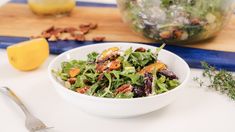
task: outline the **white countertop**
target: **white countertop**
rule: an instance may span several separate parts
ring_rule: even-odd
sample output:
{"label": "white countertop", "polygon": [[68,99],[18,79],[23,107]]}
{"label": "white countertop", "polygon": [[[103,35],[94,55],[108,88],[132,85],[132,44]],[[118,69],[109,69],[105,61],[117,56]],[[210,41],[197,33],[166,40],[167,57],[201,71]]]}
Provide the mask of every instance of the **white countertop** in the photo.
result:
{"label": "white countertop", "polygon": [[[191,79],[188,84],[182,96],[168,106],[160,110],[143,116],[126,119],[112,119],[93,116],[83,112],[77,107],[70,104],[65,101],[57,94],[49,80],[47,74],[47,67],[49,63],[55,56],[51,55],[43,65],[37,70],[29,72],[22,72],[15,69],[8,63],[7,55],[5,50],[0,50],[0,86],[9,86],[22,100],[30,110],[34,114],[47,124],[55,128],[49,132],[127,132],[223,132],[234,132],[235,130],[234,126],[235,118],[235,102],[230,100],[228,97],[202,88],[198,88],[196,84]],[[25,118],[23,112],[12,102],[7,98],[0,94],[0,132],[27,132],[24,126],[24,120]],[[202,70],[192,69],[191,78],[198,76],[201,74]]]}

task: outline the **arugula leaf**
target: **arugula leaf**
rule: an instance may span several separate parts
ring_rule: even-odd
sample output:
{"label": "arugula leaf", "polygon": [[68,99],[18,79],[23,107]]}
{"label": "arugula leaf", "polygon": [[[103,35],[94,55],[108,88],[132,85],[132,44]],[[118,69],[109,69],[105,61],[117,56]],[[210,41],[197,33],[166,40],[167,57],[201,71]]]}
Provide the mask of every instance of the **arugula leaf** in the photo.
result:
{"label": "arugula leaf", "polygon": [[136,72],[135,67],[124,67],[123,73],[130,74],[131,74]]}
{"label": "arugula leaf", "polygon": [[107,78],[109,82],[108,89],[110,89],[112,83],[112,79],[110,73],[105,72],[104,74],[106,78]]}
{"label": "arugula leaf", "polygon": [[164,42],[160,47],[156,48],[156,50],[155,54],[158,54],[166,45]]}
{"label": "arugula leaf", "polygon": [[76,90],[78,88],[82,88],[86,86],[84,82],[84,80],[87,78],[83,75],[81,75],[77,76],[77,78],[75,84],[74,83],[71,87],[71,90]]}
{"label": "arugula leaf", "polygon": [[151,92],[152,90],[152,95],[155,95],[157,93],[155,91],[156,87],[157,73],[157,69],[155,67],[152,73],[153,77],[152,85],[152,89]]}
{"label": "arugula leaf", "polygon": [[90,87],[90,88],[87,93],[88,95],[92,95],[96,92],[99,87],[99,82],[98,82],[94,84]]}
{"label": "arugula leaf", "polygon": [[56,77],[57,76],[61,78],[62,80],[67,81],[69,77],[68,73],[63,73],[62,70],[60,70],[56,71],[52,69],[51,73],[52,71],[53,75],[54,73]]}
{"label": "arugula leaf", "polygon": [[155,90],[156,94],[160,94],[168,91],[169,85],[168,87],[166,80],[167,82],[167,78],[163,75],[162,74],[159,78],[155,79],[155,83],[154,81],[155,85],[156,90],[155,88]]}
{"label": "arugula leaf", "polygon": [[64,73],[68,73],[71,68],[73,68],[73,65],[71,63],[67,62],[62,62],[61,64],[62,72]]}
{"label": "arugula leaf", "polygon": [[113,79],[112,82],[112,89],[114,89],[114,90],[122,85],[127,83],[127,80],[126,82],[123,78],[121,79]]}
{"label": "arugula leaf", "polygon": [[153,53],[149,52],[133,52],[132,54],[131,52],[130,58],[129,56],[128,62],[131,64],[138,70],[142,69],[142,68],[150,63],[153,63],[155,60],[155,58],[153,58]]}
{"label": "arugula leaf", "polygon": [[58,75],[60,76],[62,80],[68,80],[69,76],[67,73],[59,73]]}
{"label": "arugula leaf", "polygon": [[126,93],[121,93],[117,94],[115,98],[133,98],[134,94],[132,92],[128,92]]}
{"label": "arugula leaf", "polygon": [[173,0],[161,0],[161,5],[164,7],[169,7],[173,2]]}
{"label": "arugula leaf", "polygon": [[128,59],[130,55],[133,51],[132,47],[131,47],[124,52],[124,58],[125,56],[124,60],[128,60]]}
{"label": "arugula leaf", "polygon": [[121,75],[127,77],[131,80],[131,84],[135,85],[133,84],[138,85],[140,85],[138,86],[142,85],[143,81],[143,77],[141,75],[137,74],[131,74],[121,73]]}
{"label": "arugula leaf", "polygon": [[119,71],[114,70],[109,73],[112,73],[115,77],[116,79],[120,79],[120,76],[121,72]]}
{"label": "arugula leaf", "polygon": [[112,94],[112,92],[110,91],[112,83],[112,79],[110,73],[105,72],[104,74],[107,79],[108,79],[109,83],[108,87],[104,89],[105,91],[105,93],[101,95],[101,97],[105,97],[108,93]]}
{"label": "arugula leaf", "polygon": [[87,80],[91,83],[95,83],[97,80],[97,78],[98,74],[96,73],[86,73],[85,75]]}
{"label": "arugula leaf", "polygon": [[168,88],[167,84],[164,83],[159,80],[156,81],[156,82],[158,89],[157,87],[156,93],[158,94],[163,93],[168,91],[167,86]]}
{"label": "arugula leaf", "polygon": [[167,83],[168,85],[171,89],[176,87],[180,85],[179,81],[175,79],[173,80],[169,80]]}
{"label": "arugula leaf", "polygon": [[89,53],[87,56],[88,59],[86,60],[89,62],[95,62],[97,57],[98,57],[99,54],[96,52],[91,52],[93,53]]}
{"label": "arugula leaf", "polygon": [[131,63],[128,62],[128,60],[132,52],[133,52],[132,47],[128,49],[124,52],[124,58],[122,62],[122,64],[124,68],[127,67],[131,67],[132,66]]}
{"label": "arugula leaf", "polygon": [[82,71],[81,72],[85,69],[86,65],[86,61],[78,60],[80,61],[76,60],[72,60],[69,62],[65,61],[61,63],[61,68],[63,73],[68,73],[70,69],[74,68],[78,68]]}

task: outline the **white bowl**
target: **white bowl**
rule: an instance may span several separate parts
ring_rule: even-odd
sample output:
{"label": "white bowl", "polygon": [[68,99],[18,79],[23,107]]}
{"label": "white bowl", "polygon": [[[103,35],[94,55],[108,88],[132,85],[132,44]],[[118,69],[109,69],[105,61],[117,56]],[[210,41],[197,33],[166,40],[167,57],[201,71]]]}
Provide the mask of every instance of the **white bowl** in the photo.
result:
{"label": "white bowl", "polygon": [[61,62],[70,60],[75,59],[85,59],[87,54],[94,51],[99,52],[99,53],[108,48],[113,47],[119,47],[124,50],[133,47],[133,49],[141,47],[154,51],[157,47],[147,45],[131,43],[101,43],[99,44],[95,44],[87,46],[80,47],[66,52],[56,57],[50,64],[48,68],[49,77],[53,84],[56,91],[65,99],[69,102],[79,106],[83,110],[90,113],[103,116],[117,118],[123,118],[141,115],[157,110],[169,104],[179,96],[189,78],[190,73],[190,69],[186,62],[181,58],[173,53],[166,50],[161,50],[159,54],[159,60],[163,61],[168,67],[171,70],[178,76],[181,83],[179,86],[165,93],[153,96],[147,97],[128,99],[114,99],[97,97],[85,95],[72,91],[64,87],[54,76],[51,71],[53,69],[60,69]]}

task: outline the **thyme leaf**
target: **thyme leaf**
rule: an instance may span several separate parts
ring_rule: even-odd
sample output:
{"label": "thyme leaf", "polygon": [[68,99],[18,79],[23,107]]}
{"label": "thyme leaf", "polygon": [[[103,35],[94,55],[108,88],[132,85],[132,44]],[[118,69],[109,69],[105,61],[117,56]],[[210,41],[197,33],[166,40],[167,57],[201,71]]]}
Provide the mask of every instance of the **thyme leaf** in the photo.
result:
{"label": "thyme leaf", "polygon": [[[201,79],[197,77],[196,76],[193,80],[197,82],[200,86],[200,87],[204,86],[208,88],[215,89],[213,90],[218,91],[224,94],[225,94],[232,99],[235,100],[235,77],[232,73],[227,71],[223,69],[218,70],[214,67],[210,65],[206,62],[201,62],[201,66],[202,66],[204,70],[202,74],[203,76],[203,78]],[[209,79],[209,84],[202,80],[204,80],[204,77],[205,78]]]}

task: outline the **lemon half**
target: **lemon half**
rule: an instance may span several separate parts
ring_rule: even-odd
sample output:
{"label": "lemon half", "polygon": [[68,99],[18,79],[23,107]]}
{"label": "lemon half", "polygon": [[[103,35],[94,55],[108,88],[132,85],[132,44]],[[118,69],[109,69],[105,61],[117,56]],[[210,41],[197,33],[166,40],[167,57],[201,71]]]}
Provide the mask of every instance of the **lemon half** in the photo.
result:
{"label": "lemon half", "polygon": [[48,58],[49,54],[49,45],[46,39],[42,38],[38,38],[40,39],[35,39],[18,43],[14,45],[7,47],[7,52],[9,61],[11,65],[17,69],[24,71],[26,71],[33,70],[37,68]]}

